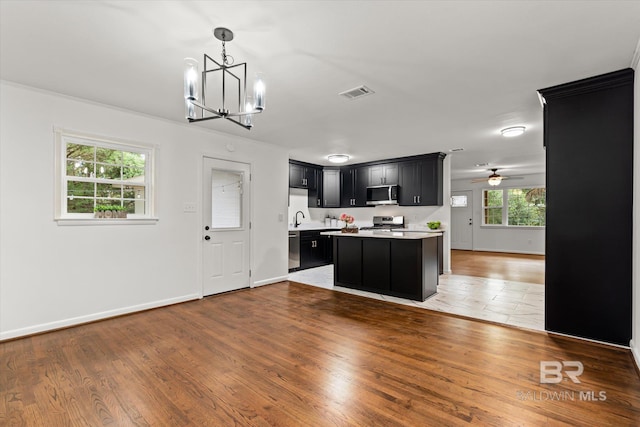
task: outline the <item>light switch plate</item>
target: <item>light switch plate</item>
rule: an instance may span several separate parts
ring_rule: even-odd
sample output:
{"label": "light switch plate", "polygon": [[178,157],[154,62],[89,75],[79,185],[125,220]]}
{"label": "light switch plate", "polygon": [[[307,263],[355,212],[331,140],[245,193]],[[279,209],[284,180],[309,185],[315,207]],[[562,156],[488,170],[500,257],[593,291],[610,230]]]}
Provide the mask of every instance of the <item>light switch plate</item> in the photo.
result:
{"label": "light switch plate", "polygon": [[192,202],[186,202],[184,203],[183,212],[186,213],[196,213],[196,203]]}

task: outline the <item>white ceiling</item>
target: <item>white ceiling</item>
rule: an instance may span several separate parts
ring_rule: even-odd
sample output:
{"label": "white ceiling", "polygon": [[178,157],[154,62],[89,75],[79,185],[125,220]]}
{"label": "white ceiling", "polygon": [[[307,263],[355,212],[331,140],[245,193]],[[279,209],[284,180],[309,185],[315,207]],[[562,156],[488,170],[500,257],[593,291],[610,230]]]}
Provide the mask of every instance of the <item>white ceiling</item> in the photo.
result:
{"label": "white ceiling", "polygon": [[[325,165],[328,153],[349,153],[352,163],[461,148],[465,151],[452,154],[452,178],[475,178],[488,175],[486,168],[497,166],[504,175],[536,173],[544,171],[544,151],[542,147],[542,112],[535,90],[629,67],[640,38],[640,1],[202,1],[0,1],[0,75],[2,79],[184,123],[183,84],[183,57],[201,58],[204,52],[217,59],[220,53],[220,42],[212,37],[212,29],[221,25],[234,31],[236,37],[226,48],[237,62],[248,62],[249,73],[264,72],[267,85],[266,111],[254,119],[254,128],[249,132],[229,122],[217,120],[193,124],[283,146],[289,150],[292,158]],[[336,94],[363,84],[377,92],[373,95],[349,102]],[[508,139],[499,136],[499,129],[512,125],[525,125],[528,131],[521,137]],[[487,161],[489,167],[474,167]]]}

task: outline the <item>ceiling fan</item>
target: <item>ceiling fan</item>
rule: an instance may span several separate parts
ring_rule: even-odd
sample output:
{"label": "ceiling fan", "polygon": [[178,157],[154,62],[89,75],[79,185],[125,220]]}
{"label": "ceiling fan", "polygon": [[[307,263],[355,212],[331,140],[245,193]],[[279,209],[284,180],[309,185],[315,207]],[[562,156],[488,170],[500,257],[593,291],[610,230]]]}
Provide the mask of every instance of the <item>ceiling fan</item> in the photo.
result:
{"label": "ceiling fan", "polygon": [[500,184],[504,179],[522,179],[522,177],[516,177],[502,176],[497,173],[498,168],[488,169],[493,173],[489,177],[485,178],[474,179],[471,181],[472,183],[483,182],[487,182],[491,186],[496,186]]}

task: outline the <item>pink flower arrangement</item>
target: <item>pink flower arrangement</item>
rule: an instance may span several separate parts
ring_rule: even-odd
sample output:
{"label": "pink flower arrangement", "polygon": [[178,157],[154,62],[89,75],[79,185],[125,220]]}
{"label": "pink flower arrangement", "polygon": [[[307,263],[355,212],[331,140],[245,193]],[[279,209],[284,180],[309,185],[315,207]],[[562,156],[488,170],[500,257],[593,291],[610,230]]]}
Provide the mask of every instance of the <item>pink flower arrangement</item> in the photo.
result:
{"label": "pink flower arrangement", "polygon": [[355,221],[355,218],[352,216],[344,213],[342,213],[338,219],[345,222],[345,227],[349,227],[347,226]]}

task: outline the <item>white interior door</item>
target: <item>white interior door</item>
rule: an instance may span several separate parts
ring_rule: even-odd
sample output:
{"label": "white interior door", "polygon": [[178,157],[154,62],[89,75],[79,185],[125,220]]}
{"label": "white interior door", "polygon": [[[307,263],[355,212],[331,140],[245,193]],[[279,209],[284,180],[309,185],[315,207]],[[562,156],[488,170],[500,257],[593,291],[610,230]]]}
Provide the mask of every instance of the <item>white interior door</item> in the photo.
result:
{"label": "white interior door", "polygon": [[451,249],[469,250],[473,250],[473,226],[472,207],[473,191],[451,191]]}
{"label": "white interior door", "polygon": [[250,207],[250,165],[243,163],[233,162],[204,157],[203,162],[204,191],[203,204],[203,292],[204,296],[250,287]]}

